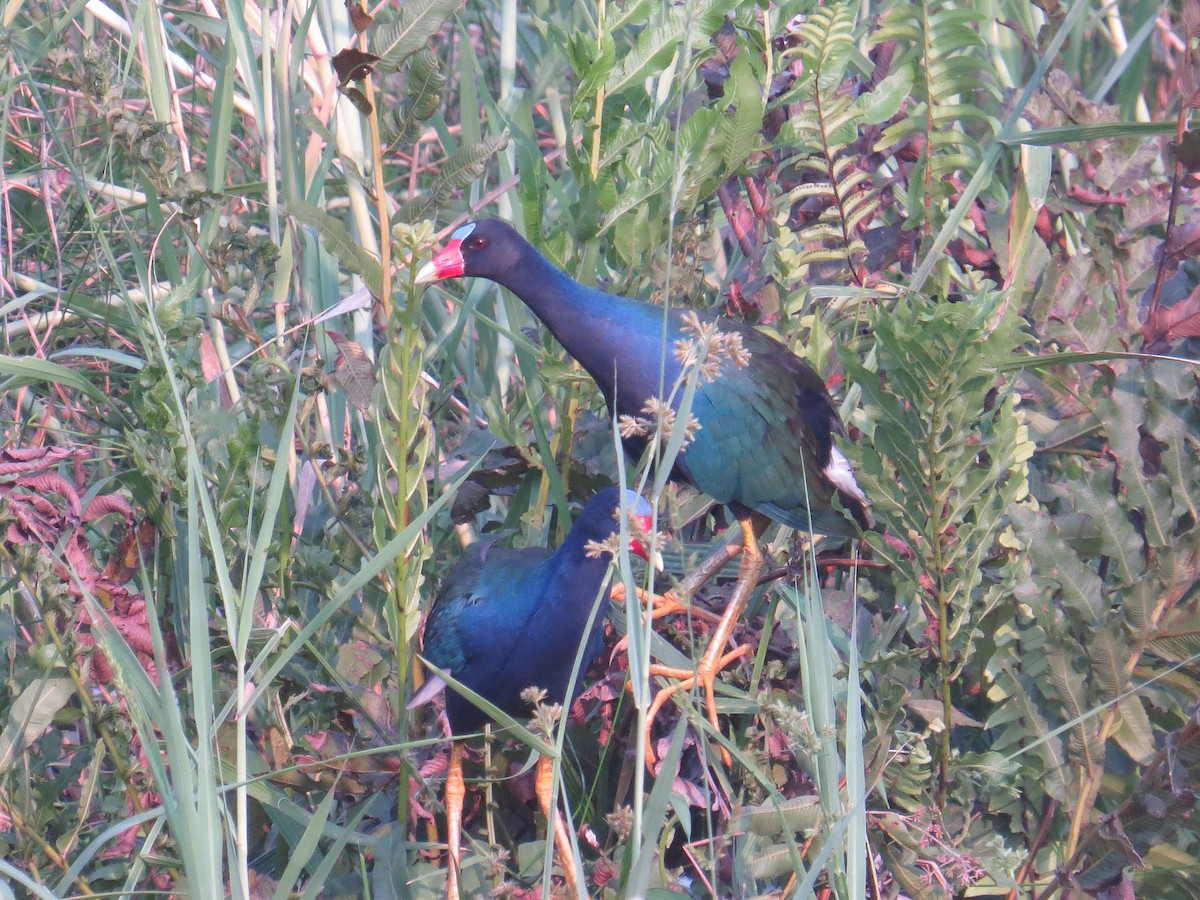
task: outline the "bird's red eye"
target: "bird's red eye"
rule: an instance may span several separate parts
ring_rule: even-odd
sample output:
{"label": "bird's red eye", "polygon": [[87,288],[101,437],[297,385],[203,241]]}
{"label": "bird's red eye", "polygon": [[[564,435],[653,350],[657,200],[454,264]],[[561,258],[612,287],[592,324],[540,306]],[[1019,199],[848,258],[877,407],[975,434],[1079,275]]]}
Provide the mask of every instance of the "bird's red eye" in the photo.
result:
{"label": "bird's red eye", "polygon": [[465,242],[466,248],[473,250],[483,250],[487,248],[488,244],[487,238],[480,236],[473,236],[468,238]]}

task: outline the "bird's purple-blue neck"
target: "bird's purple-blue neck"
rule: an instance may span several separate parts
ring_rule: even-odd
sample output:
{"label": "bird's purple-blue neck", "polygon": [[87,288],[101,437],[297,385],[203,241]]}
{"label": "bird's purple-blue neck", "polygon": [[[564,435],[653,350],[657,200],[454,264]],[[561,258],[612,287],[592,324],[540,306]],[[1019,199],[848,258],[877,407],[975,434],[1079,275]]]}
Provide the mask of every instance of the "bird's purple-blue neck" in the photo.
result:
{"label": "bird's purple-blue neck", "polygon": [[[487,276],[516,294],[546,326],[558,341],[593,377],[612,407],[614,394],[631,397],[660,396],[660,368],[664,345],[671,348],[677,335],[672,321],[664,334],[664,309],[590,288],[574,280],[551,263],[528,243],[514,264]],[[678,366],[671,355],[667,353],[666,388],[667,392],[678,373]],[[640,400],[636,408],[621,402],[618,396],[619,412],[640,412]]]}
{"label": "bird's purple-blue neck", "polygon": [[585,287],[557,268],[508,224],[491,218],[468,223],[455,231],[444,248],[416,274],[418,284],[460,276],[484,277],[509,289],[523,301],[596,381],[611,408],[620,413],[639,414],[647,398],[665,396],[681,371],[672,354],[666,352],[681,335],[679,316],[648,304]]}

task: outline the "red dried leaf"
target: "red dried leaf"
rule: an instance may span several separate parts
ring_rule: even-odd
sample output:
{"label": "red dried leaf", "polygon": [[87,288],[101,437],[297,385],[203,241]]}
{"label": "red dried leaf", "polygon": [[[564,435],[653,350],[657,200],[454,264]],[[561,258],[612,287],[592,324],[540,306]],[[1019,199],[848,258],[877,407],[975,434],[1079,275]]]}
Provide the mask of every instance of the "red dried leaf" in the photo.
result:
{"label": "red dried leaf", "polygon": [[1174,341],[1190,337],[1200,337],[1200,288],[1197,288],[1186,298],[1170,307],[1157,309],[1147,322],[1142,332],[1147,343],[1151,343],[1158,340]]}
{"label": "red dried leaf", "polygon": [[1186,0],[1183,7],[1181,18],[1185,33],[1188,38],[1200,37],[1200,3],[1195,0]]}
{"label": "red dried leaf", "polygon": [[133,507],[123,495],[115,493],[94,497],[82,511],[82,521],[87,522],[94,521],[113,513],[119,514],[127,521],[132,521],[135,515]]}
{"label": "red dried leaf", "polygon": [[356,33],[361,34],[367,30],[374,21],[374,17],[368,13],[356,0],[347,0],[347,7],[351,23]]}
{"label": "red dried leaf", "polygon": [[23,476],[16,481],[19,485],[42,494],[49,492],[57,493],[68,502],[70,509],[70,514],[77,519],[81,517],[81,501],[76,487],[60,475],[50,472],[44,472],[36,474]]}

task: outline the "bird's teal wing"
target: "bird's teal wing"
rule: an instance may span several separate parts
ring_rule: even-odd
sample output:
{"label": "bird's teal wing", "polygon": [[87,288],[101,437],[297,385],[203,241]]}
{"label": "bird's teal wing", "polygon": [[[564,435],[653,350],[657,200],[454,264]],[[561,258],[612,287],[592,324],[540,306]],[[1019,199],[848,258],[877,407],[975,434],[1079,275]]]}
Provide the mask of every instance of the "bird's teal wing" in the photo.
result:
{"label": "bird's teal wing", "polygon": [[810,510],[814,531],[844,533],[851,529],[840,514],[831,509],[832,498],[840,489],[828,476],[835,455],[833,436],[844,431],[838,413],[818,374],[776,340],[752,328],[722,323],[724,330],[733,328],[742,334],[744,347],[751,353],[748,365],[741,369],[726,361],[717,380],[698,385],[692,411],[702,426],[683,461],[688,473],[700,489],[722,502],[733,501],[765,513],[796,528],[808,530]]}

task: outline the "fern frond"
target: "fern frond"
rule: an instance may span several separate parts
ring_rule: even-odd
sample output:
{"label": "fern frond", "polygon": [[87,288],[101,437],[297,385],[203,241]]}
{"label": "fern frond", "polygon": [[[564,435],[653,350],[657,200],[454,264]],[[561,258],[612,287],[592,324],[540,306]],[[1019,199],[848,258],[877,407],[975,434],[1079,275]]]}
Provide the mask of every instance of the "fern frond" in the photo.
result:
{"label": "fern frond", "polygon": [[399,106],[393,110],[381,111],[381,123],[388,148],[403,144],[411,144],[420,136],[421,124],[430,118],[439,106],[446,79],[436,54],[428,48],[423,48],[412,57],[409,64],[407,95]]}
{"label": "fern frond", "polygon": [[483,175],[490,160],[508,144],[509,133],[506,129],[502,134],[488,137],[479,143],[461,147],[441,164],[439,177],[430,192],[402,209],[403,216],[411,221],[421,218],[428,212],[443,202],[454,192],[464,189]]}
{"label": "fern frond", "polygon": [[[1047,777],[1041,786],[1048,794],[1061,800],[1065,798],[1067,763],[1060,737],[1048,737],[1051,729],[1041,707],[1040,672],[1017,672],[1006,665],[995,674],[989,697],[997,706],[986,722],[986,727],[992,736],[992,750],[1013,754],[1035,741],[1039,742],[1033,753],[1042,761],[1042,768]],[[1030,655],[1030,662],[1040,662],[1044,659],[1039,652]],[[1029,645],[1026,636],[1022,634],[1022,644]]]}
{"label": "fern frond", "polygon": [[988,55],[979,49],[987,45],[980,33],[981,13],[954,5],[948,0],[931,0],[894,6],[885,13],[871,43],[895,42],[899,48],[892,62],[893,72],[904,71],[912,74],[912,100],[899,119],[884,130],[874,149],[886,153],[919,135],[925,139],[925,149],[910,176],[909,224],[928,218],[931,210],[945,204],[952,193],[955,173],[974,168],[980,156],[977,133],[995,131],[996,121],[971,100],[978,94],[999,95]]}
{"label": "fern frond", "polygon": [[[793,225],[800,248],[788,257],[794,266],[839,261],[855,272],[867,254],[861,235],[877,217],[881,204],[869,172],[861,168],[861,155],[856,146],[865,109],[843,82],[854,50],[856,5],[843,3],[816,8],[794,33],[801,40],[796,50],[803,60],[808,77],[797,82],[777,103],[788,103],[791,114],[774,145],[786,151],[781,166],[793,167],[803,180],[784,195],[790,214],[798,215],[800,221]],[[799,202],[799,210],[789,209]]]}
{"label": "fern frond", "polygon": [[751,70],[748,53],[744,52],[738,55],[731,66],[727,92],[731,94],[730,113],[722,118],[720,126],[723,164],[727,170],[736,170],[749,158],[750,154],[762,144],[761,132],[764,106],[759,84]]}

